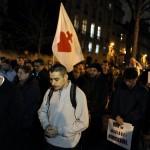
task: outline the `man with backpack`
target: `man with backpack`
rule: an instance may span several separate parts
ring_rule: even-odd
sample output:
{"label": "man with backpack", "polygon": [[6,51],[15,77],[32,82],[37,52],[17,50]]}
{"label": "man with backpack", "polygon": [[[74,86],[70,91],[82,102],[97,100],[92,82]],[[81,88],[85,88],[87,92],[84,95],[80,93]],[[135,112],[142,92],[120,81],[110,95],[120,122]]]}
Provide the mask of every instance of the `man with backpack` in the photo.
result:
{"label": "man with backpack", "polygon": [[46,150],[51,150],[51,149],[55,150],[72,149],[76,150],[80,149],[78,147],[81,136],[82,131],[83,131],[87,128],[88,128],[89,123],[89,119],[87,103],[86,97],[82,90],[74,85],[72,85],[71,81],[68,80],[68,76],[66,68],[62,65],[61,64],[57,64],[53,66],[49,72],[50,78],[50,80],[52,87],[46,91],[43,101],[43,102],[38,112],[40,121],[43,128],[45,132],[45,136],[47,143]]}

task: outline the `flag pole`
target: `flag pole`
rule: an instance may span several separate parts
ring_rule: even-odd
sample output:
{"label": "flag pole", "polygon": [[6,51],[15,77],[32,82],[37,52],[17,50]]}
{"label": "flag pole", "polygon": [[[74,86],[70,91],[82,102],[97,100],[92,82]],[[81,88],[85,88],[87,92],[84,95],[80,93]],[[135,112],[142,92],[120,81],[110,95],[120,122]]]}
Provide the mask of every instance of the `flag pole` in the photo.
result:
{"label": "flag pole", "polygon": [[52,61],[52,65],[54,65],[55,61],[55,60],[54,56],[55,57],[53,54]]}

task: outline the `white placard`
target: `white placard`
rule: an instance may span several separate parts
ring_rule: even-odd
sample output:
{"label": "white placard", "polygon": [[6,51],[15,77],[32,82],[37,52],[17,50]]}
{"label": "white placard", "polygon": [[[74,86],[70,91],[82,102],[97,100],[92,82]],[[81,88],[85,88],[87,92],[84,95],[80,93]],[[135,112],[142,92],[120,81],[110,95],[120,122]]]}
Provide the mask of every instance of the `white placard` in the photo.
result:
{"label": "white placard", "polygon": [[128,150],[130,150],[131,146],[132,139],[132,135],[134,127],[134,126],[131,125],[133,124],[125,123],[122,125],[121,126],[117,124],[115,120],[111,119],[109,119],[108,124],[107,136],[107,140],[108,140]]}
{"label": "white placard", "polygon": [[148,83],[150,83],[150,71],[148,71]]}

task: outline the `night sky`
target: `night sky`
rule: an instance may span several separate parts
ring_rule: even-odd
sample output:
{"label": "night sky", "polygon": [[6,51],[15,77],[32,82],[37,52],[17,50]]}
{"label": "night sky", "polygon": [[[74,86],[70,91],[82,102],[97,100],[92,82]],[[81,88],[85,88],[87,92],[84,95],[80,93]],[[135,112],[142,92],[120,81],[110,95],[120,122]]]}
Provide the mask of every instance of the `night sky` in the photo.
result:
{"label": "night sky", "polygon": [[[45,44],[44,42],[42,49],[44,49],[45,53],[49,53],[55,33],[57,25],[58,18],[60,5],[61,4],[59,3],[64,1],[56,0],[9,0],[8,3],[8,14],[10,21],[11,19],[10,23],[6,23],[7,29],[9,31],[10,31],[12,42],[10,43],[17,43],[15,46],[17,47],[17,45],[18,40],[20,45],[26,45],[21,49],[24,49],[24,47],[31,48],[31,50],[37,49],[36,48],[36,42],[29,44],[29,37],[31,34],[32,39],[30,41],[35,37],[32,37],[32,36],[36,35],[38,38],[39,26],[43,23],[45,27],[44,26],[45,29],[43,33],[44,35],[46,40],[50,40]],[[22,29],[22,30],[27,33],[23,33],[19,32],[18,27]],[[22,39],[25,37],[24,34],[28,34],[28,40],[26,39]],[[22,47],[20,46],[18,46],[18,47]],[[33,31],[36,30],[35,32]]]}
{"label": "night sky", "polygon": [[40,15],[40,12],[43,7],[45,9],[45,13],[48,13],[49,17],[50,18],[48,18],[51,23],[50,26],[52,33],[55,29],[57,24],[58,14],[59,14],[60,0],[14,0],[10,0],[8,10],[10,16],[15,19],[19,21],[23,19],[22,16],[22,14],[26,16],[28,16],[31,9],[34,10],[32,11],[38,15]]}

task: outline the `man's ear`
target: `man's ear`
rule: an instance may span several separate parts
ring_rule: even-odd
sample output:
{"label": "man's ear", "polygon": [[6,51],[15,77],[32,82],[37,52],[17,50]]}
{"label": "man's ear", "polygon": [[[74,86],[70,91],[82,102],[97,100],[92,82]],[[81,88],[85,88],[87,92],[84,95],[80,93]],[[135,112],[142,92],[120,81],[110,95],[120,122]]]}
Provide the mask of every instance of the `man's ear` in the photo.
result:
{"label": "man's ear", "polygon": [[65,74],[64,77],[67,82],[68,79],[68,74]]}

